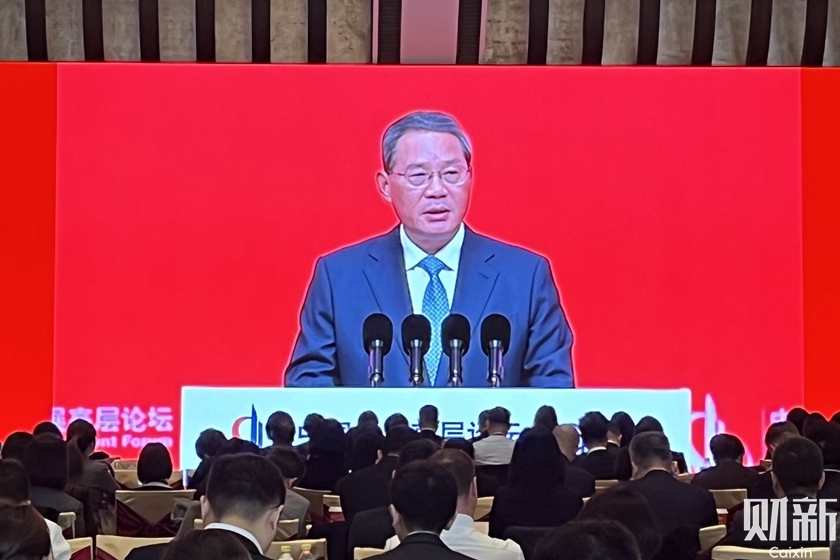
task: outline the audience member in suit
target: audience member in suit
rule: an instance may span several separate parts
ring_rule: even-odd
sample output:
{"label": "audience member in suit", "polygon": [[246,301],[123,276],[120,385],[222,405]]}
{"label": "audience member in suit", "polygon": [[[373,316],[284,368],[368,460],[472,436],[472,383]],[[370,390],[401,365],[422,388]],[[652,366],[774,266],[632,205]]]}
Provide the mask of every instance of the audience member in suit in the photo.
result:
{"label": "audience member in suit", "polygon": [[556,427],[552,432],[562,453],[562,459],[565,465],[565,477],[563,485],[581,499],[592,496],[595,491],[595,477],[590,473],[570,463],[575,458],[580,442],[580,436],[575,426],[571,424],[564,424]]}
{"label": "audience member in suit", "polygon": [[534,427],[540,426],[552,432],[558,425],[558,421],[556,411],[553,406],[543,405],[536,412],[534,420]]}
{"label": "audience member in suit", "polygon": [[510,429],[510,412],[502,407],[496,407],[488,412],[488,436],[473,443],[475,451],[475,457],[476,465],[505,465],[510,463],[515,443],[507,436]]}
{"label": "audience member in suit", "polygon": [[354,433],[353,437],[346,438],[352,440],[351,448],[347,463],[348,469],[351,473],[356,472],[374,465],[379,461],[380,453],[384,443],[384,437],[378,429],[374,430],[374,426],[368,427],[363,426]]}
{"label": "audience member in suit", "polygon": [[394,427],[399,426],[405,426],[410,427],[410,424],[408,420],[403,414],[399,413],[395,413],[387,418],[384,424],[384,430],[386,436]]}
{"label": "audience member in suit", "polygon": [[33,505],[40,508],[51,508],[59,512],[71,512],[76,514],[75,529],[77,535],[85,535],[85,527],[83,506],[81,502],[66,494],[64,489],[68,481],[68,444],[54,435],[44,434],[34,438],[26,448],[23,455],[23,464],[29,477],[30,485],[30,500]]}
{"label": "audience member in suit", "polygon": [[23,460],[24,453],[27,447],[33,441],[33,435],[26,432],[14,432],[7,437],[0,451],[0,456],[3,459],[9,459],[21,461]]}
{"label": "audience member in suit", "polygon": [[830,422],[840,425],[840,411],[838,411],[831,417]]}
{"label": "audience member in suit", "polygon": [[693,559],[699,549],[699,541],[698,532],[700,528],[717,524],[718,520],[714,498],[708,490],[678,481],[672,472],[672,455],[669,442],[666,436],[660,432],[646,432],[635,436],[630,445],[630,454],[633,467],[633,480],[627,484],[646,498],[659,523],[663,536],[663,546],[657,558],[676,560],[683,558]]}
{"label": "audience member in suit", "polygon": [[[489,497],[494,496],[499,486],[501,485],[497,477],[481,469],[476,468],[476,476],[478,497]],[[470,440],[462,438],[452,438],[445,441],[443,445],[443,449],[457,449],[465,452],[474,462],[475,454],[474,447]]]}
{"label": "audience member in suit", "polygon": [[208,531],[191,531],[181,538],[173,540],[166,549],[161,560],[252,560],[252,554],[235,534],[229,531],[210,530]]}
{"label": "audience member in suit", "polygon": [[271,447],[292,447],[296,434],[296,427],[294,421],[290,415],[283,411],[276,411],[270,415],[265,425],[266,436],[272,443]]}
{"label": "audience member in suit", "polygon": [[295,448],[303,457],[307,457],[310,453],[309,449],[312,435],[315,429],[320,423],[324,421],[324,417],[317,413],[311,413],[306,416],[302,427],[304,432],[306,433],[309,440],[295,447]]}
{"label": "audience member in suit", "polygon": [[[767,448],[767,458],[772,459],[776,448],[787,440],[799,436],[799,433],[795,425],[789,421],[779,422],[770,425],[765,434],[765,444]],[[776,496],[772,480],[771,469],[759,475],[752,487],[748,488],[748,499],[776,499]]]}
{"label": "audience member in suit", "polygon": [[32,435],[35,436],[40,435],[45,433],[54,435],[58,437],[63,439],[63,435],[60,429],[56,425],[48,421],[37,424],[33,430]]}
{"label": "audience member in suit", "polygon": [[109,499],[113,499],[116,491],[119,487],[108,464],[103,461],[89,459],[96,447],[97,435],[95,427],[88,421],[78,418],[69,424],[67,431],[69,466],[69,481],[71,485],[95,489],[106,495]]}
{"label": "audience member in suit", "polygon": [[309,455],[306,461],[306,475],[297,483],[300,488],[331,491],[335,488],[337,481],[348,473],[345,464],[345,439],[346,435],[342,426],[336,419],[326,419],[315,427],[310,437]]}
{"label": "audience member in suit", "polygon": [[840,425],[826,421],[810,424],[807,418],[803,428],[803,436],[817,444],[822,451],[824,462],[823,469],[825,480],[817,495],[818,499],[836,499],[840,504]]}
{"label": "audience member in suit", "polygon": [[[819,535],[800,541],[792,541],[794,533],[794,525],[801,516],[795,515],[795,505],[793,500],[811,500],[811,507],[806,503],[796,503],[796,508],[806,512],[810,507],[816,512],[818,508],[816,500],[818,492],[824,481],[823,458],[819,448],[814,442],[802,437],[793,437],[780,444],[773,453],[773,468],[771,474],[776,495],[780,498],[787,498],[786,509],[787,540],[782,540],[778,533],[774,536],[767,531],[762,533],[767,540],[762,540],[757,535],[747,540],[748,529],[744,527],[744,512],[740,511],[736,513],[729,532],[720,544],[760,549],[812,547],[827,547],[831,545],[828,539],[820,540]],[[828,511],[836,514],[834,507],[828,506]]]}
{"label": "audience member in suit", "polygon": [[796,427],[798,433],[802,434],[803,424],[805,420],[810,414],[804,409],[799,407],[795,407],[790,410],[787,415],[786,420],[791,423]]}
{"label": "audience member in suit", "polygon": [[421,437],[431,441],[440,447],[443,442],[443,438],[437,435],[439,424],[438,416],[439,414],[437,407],[430,405],[424,405],[419,412],[419,425]]}
{"label": "audience member in suit", "polygon": [[593,496],[584,506],[577,518],[578,520],[599,519],[613,520],[625,526],[635,538],[639,548],[641,560],[653,560],[661,548],[662,539],[657,520],[645,497],[631,488],[624,485],[611,488]]}
{"label": "audience member in suit", "polygon": [[297,532],[299,538],[303,538],[306,534],[306,525],[310,523],[310,502],[292,489],[295,483],[305,475],[305,465],[301,456],[293,448],[272,448],[266,456],[271,461],[279,468],[283,477],[286,494],[285,498],[284,507],[281,513],[280,520],[299,520]]}
{"label": "audience member in suit", "polygon": [[[625,447],[621,447],[615,457],[615,478],[622,481],[630,480],[633,473],[633,469],[629,452],[629,446]],[[656,432],[665,433],[661,424],[657,419],[650,416],[642,417],[634,429],[634,435],[649,432]],[[676,463],[678,473],[683,473],[687,472],[687,466],[683,453],[672,451],[672,461]]]}
{"label": "audience member in suit", "polygon": [[483,439],[489,436],[488,430],[489,428],[488,418],[490,411],[486,410],[480,413],[476,427],[476,435],[468,441],[474,444],[478,441]]}
{"label": "audience member in suit", "polygon": [[[388,506],[377,508],[360,512],[355,515],[353,521],[350,525],[348,539],[349,557],[352,558],[352,552],[354,548],[365,547],[384,548],[386,541],[395,534],[392,517]],[[397,470],[415,461],[421,461],[427,459],[440,449],[428,440],[419,439],[408,444],[401,450],[397,464]]]}
{"label": "audience member in suit", "polygon": [[[212,470],[212,465],[218,458],[229,455],[242,454],[250,454],[261,455],[261,451],[257,445],[249,441],[244,440],[240,438],[230,438],[221,446],[216,455],[210,462],[210,470]],[[209,475],[197,487],[193,499],[198,500],[205,495]]]}
{"label": "audience member in suit", "polygon": [[[456,449],[444,449],[434,454],[429,460],[429,463],[441,466],[455,478],[458,494],[456,515],[451,526],[442,532],[440,536],[444,544],[451,549],[472,558],[486,560],[524,560],[523,553],[519,545],[512,541],[491,538],[475,528],[474,516],[478,498],[477,493],[474,461],[464,452]],[[390,550],[401,544],[398,535],[388,540],[385,549]]]}
{"label": "audience member in suit", "polygon": [[384,439],[378,462],[374,465],[352,473],[339,480],[335,487],[336,493],[340,496],[343,514],[346,521],[351,522],[357,513],[379,507],[384,507],[390,504],[389,489],[393,475],[402,449],[412,442],[421,439],[419,434],[407,426],[398,426],[391,429]]}
{"label": "audience member in suit", "polygon": [[399,538],[400,544],[391,550],[386,551],[380,556],[381,560],[466,560],[470,558],[450,549],[440,538],[442,531],[451,527],[456,514],[458,491],[455,479],[448,471],[441,466],[424,461],[419,461],[396,470],[392,485],[392,503],[390,509],[396,534]]}
{"label": "audience member in suit", "polygon": [[491,509],[489,535],[500,539],[510,526],[542,527],[557,526],[575,518],[582,506],[582,499],[563,485],[565,478],[565,463],[554,435],[540,426],[524,430],[516,442],[510,466],[509,483],[498,489]]}
{"label": "audience member in suit", "polygon": [[173,471],[173,467],[171,457],[167,448],[161,443],[154,442],[146,445],[141,451],[138,458],[137,467],[137,477],[142,486],[137,490],[170,490],[172,489],[168,482],[172,475]]}
{"label": "audience member in suit", "polygon": [[743,461],[745,449],[740,439],[730,434],[717,434],[710,440],[710,449],[716,466],[702,470],[693,477],[692,484],[711,490],[736,489],[750,489],[758,482],[759,472],[743,466]]}
{"label": "audience member in suit", "polygon": [[639,550],[632,534],[622,525],[614,520],[578,520],[549,533],[537,544],[533,560],[616,560],[640,560]]}
{"label": "audience member in suit", "polygon": [[197,489],[199,485],[203,483],[209,473],[212,460],[227,441],[226,436],[220,431],[216,429],[206,429],[200,433],[195,445],[196,453],[200,460],[199,465],[187,482],[187,489]]}
{"label": "audience member in suit", "polygon": [[51,558],[51,544],[49,531],[37,510],[29,505],[24,504],[20,505],[0,505],[0,558],[11,560],[30,560]]}
{"label": "audience member in suit", "polygon": [[[261,455],[250,453],[216,457],[207,484],[207,495],[201,500],[202,518],[205,523],[204,532],[223,531],[235,537],[248,551],[253,560],[265,560],[264,553],[274,539],[286,495],[282,474],[277,466]],[[170,543],[135,548],[125,560],[157,560],[163,557]]]}
{"label": "audience member in suit", "polygon": [[573,461],[573,465],[590,473],[598,480],[610,480],[615,478],[615,464],[617,448],[608,450],[607,443],[607,438],[609,426],[609,421],[601,412],[589,412],[581,418],[579,424],[580,432],[584,445],[587,449],[586,453],[579,456]]}
{"label": "audience member in suit", "polygon": [[359,417],[356,426],[349,429],[347,435],[354,440],[362,433],[371,432],[377,433],[378,435],[383,436],[383,432],[379,426],[379,420],[377,415],[372,411],[363,411]]}
{"label": "audience member in suit", "polygon": [[616,423],[621,434],[619,443],[620,447],[628,447],[634,435],[635,424],[629,414],[623,411],[615,412],[609,421],[612,423]]}

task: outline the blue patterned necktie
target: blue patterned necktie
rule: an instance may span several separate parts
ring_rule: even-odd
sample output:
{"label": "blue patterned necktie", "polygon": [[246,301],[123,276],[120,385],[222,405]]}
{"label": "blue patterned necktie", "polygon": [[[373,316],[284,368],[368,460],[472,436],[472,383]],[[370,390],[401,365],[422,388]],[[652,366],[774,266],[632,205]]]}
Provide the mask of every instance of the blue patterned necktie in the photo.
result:
{"label": "blue patterned necktie", "polygon": [[424,294],[421,313],[429,319],[432,329],[431,341],[429,350],[425,357],[426,370],[430,386],[434,386],[442,350],[441,331],[442,322],[449,313],[449,303],[445,288],[439,277],[440,272],[448,268],[443,262],[434,256],[427,256],[417,265],[429,274],[430,278]]}

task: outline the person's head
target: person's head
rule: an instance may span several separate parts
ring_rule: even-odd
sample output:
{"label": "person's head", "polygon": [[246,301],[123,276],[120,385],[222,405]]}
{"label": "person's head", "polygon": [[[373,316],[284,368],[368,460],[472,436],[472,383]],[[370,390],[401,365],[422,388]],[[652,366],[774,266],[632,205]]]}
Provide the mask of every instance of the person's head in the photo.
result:
{"label": "person's head", "polygon": [[199,459],[204,460],[214,457],[222,446],[227,440],[226,436],[220,431],[216,429],[206,429],[200,433],[195,445],[196,453]]}
{"label": "person's head", "polygon": [[216,457],[227,455],[242,454],[253,454],[257,455],[261,454],[260,448],[252,442],[238,438],[229,438],[219,449],[216,454]]}
{"label": "person's head", "polygon": [[608,422],[607,439],[608,443],[612,443],[620,447],[621,438],[622,436],[621,432],[620,427],[617,422],[610,421]]}
{"label": "person's head", "polygon": [[564,560],[640,560],[640,553],[634,537],[626,527],[615,521],[599,519],[575,521],[563,525],[540,540],[536,547],[533,560],[556,560],[560,558]]}
{"label": "person's head", "polygon": [[495,407],[489,411],[487,416],[488,432],[491,434],[502,434],[506,435],[510,429],[511,419],[510,411],[503,407]]}
{"label": "person's head", "polygon": [[788,439],[799,436],[799,432],[794,423],[789,421],[772,423],[768,428],[765,435],[765,444],[772,459],[776,448],[782,443]]}
{"label": "person's head", "polygon": [[419,461],[396,469],[390,488],[391,504],[390,509],[396,534],[402,539],[409,533],[416,531],[426,531],[439,534],[450,526],[455,515],[458,498],[457,483],[453,476],[442,467],[426,461]]}
{"label": "person's head", "polygon": [[469,203],[472,181],[471,161],[472,151],[469,140],[455,119],[443,113],[427,112],[414,112],[403,117],[389,126],[384,135],[382,143],[383,170],[377,173],[376,180],[380,195],[391,204],[410,238],[427,253],[434,254],[452,238],[462,223]]}
{"label": "person's head", "polygon": [[240,540],[229,531],[189,531],[182,537],[174,540],[166,547],[161,560],[249,560],[253,558]]}
{"label": "person's head", "polygon": [[23,465],[19,461],[8,459],[0,460],[0,505],[16,505],[25,504],[29,499],[29,491],[30,485],[26,471]]}
{"label": "person's head", "polygon": [[775,493],[780,497],[799,494],[814,498],[824,482],[823,459],[820,449],[814,442],[802,437],[795,437],[782,442],[776,449],[773,456],[772,478]]}
{"label": "person's head", "polygon": [[489,416],[490,410],[484,410],[479,414],[477,428],[479,432],[485,432],[488,430],[489,424],[488,420]]}
{"label": "person's head", "polygon": [[319,424],[324,421],[324,417],[320,414],[316,413],[310,413],[305,417],[303,425],[303,429],[307,435],[311,436],[315,428]]}
{"label": "person's head", "polygon": [[840,465],[840,425],[831,422],[823,432],[822,440],[818,444],[822,451],[825,468],[837,469]]}
{"label": "person's head", "polygon": [[310,442],[309,451],[310,455],[325,457],[334,457],[343,456],[345,448],[345,434],[343,426],[336,419],[325,419],[316,426],[310,434]]}
{"label": "person's head", "polygon": [[799,407],[795,407],[790,410],[787,415],[786,420],[794,425],[799,433],[801,434],[802,429],[804,421],[808,417],[809,413],[803,408]]}
{"label": "person's head", "polygon": [[566,464],[562,457],[560,449],[552,432],[540,427],[523,430],[515,444],[508,471],[509,485],[528,491],[540,493],[550,492],[565,481]]}
{"label": "person's head", "polygon": [[639,420],[634,429],[634,436],[642,433],[653,432],[664,432],[663,426],[656,418],[649,416],[645,416]]}
{"label": "person's head", "polygon": [[404,446],[400,452],[397,464],[397,469],[416,461],[426,460],[440,450],[440,447],[430,440],[424,439],[419,439]]}
{"label": "person's head", "polygon": [[5,459],[22,460],[26,448],[33,439],[33,435],[26,432],[15,432],[10,434],[3,443],[2,449],[0,449],[0,458]]}
{"label": "person's head", "polygon": [[70,423],[67,429],[67,442],[73,442],[86,458],[90,456],[94,451],[96,446],[97,434],[95,427],[89,421],[82,419],[77,419]]}
{"label": "person's head", "polygon": [[275,447],[270,449],[266,456],[269,460],[277,466],[281,472],[287,489],[292,487],[296,481],[302,479],[306,472],[306,468],[304,460],[295,450],[281,447]]}
{"label": "person's head", "polygon": [[266,423],[265,428],[267,437],[272,441],[274,445],[292,445],[296,434],[296,428],[293,419],[288,413],[281,411],[276,411],[270,415]]}
{"label": "person's head", "polygon": [[358,419],[357,425],[362,426],[368,424],[372,424],[378,427],[379,421],[378,416],[372,411],[367,410],[361,413]]}
{"label": "person's head", "polygon": [[580,436],[576,426],[569,424],[562,424],[555,428],[552,432],[562,453],[569,461],[573,461],[577,454],[580,444]]}
{"label": "person's head", "polygon": [[840,411],[837,412],[836,411],[832,417],[831,416],[830,422],[833,423],[840,425]]}
{"label": "person's head", "polygon": [[30,505],[0,505],[0,558],[12,560],[41,560],[51,555],[51,542],[49,530],[42,516]]}
{"label": "person's head", "polygon": [[438,408],[432,405],[424,405],[419,412],[419,423],[420,429],[427,429],[436,431],[438,427]]}
{"label": "person's head", "polygon": [[478,497],[477,491],[475,465],[473,459],[464,452],[456,449],[442,449],[434,454],[429,460],[432,464],[439,465],[452,475],[456,483],[458,496],[457,509],[458,513],[463,513],[472,517],[474,515]]}
{"label": "person's head", "polygon": [[733,435],[722,433],[712,437],[709,445],[715,464],[718,465],[726,461],[733,461],[741,464],[745,453],[745,449],[743,444],[740,439]]}
{"label": "person's head", "polygon": [[45,421],[37,424],[33,430],[33,436],[41,435],[45,433],[54,435],[58,437],[63,438],[62,432],[60,430],[56,425],[51,422]]}
{"label": "person's head", "polygon": [[398,456],[404,447],[413,442],[421,439],[420,434],[409,427],[401,424],[390,429],[384,438],[381,451],[381,456]]}
{"label": "person's head", "polygon": [[536,412],[534,420],[534,426],[541,426],[549,430],[552,430],[558,426],[558,421],[556,411],[553,406],[543,405]]}
{"label": "person's head", "polygon": [[619,411],[612,415],[611,422],[612,422],[617,424],[621,433],[620,446],[625,447],[629,445],[634,435],[635,426],[633,421],[629,414],[623,411]]}
{"label": "person's head", "polygon": [[23,464],[28,474],[31,485],[37,487],[45,487],[64,491],[69,476],[68,469],[68,443],[52,435],[45,434],[35,437],[25,450],[23,457]]}
{"label": "person's head", "polygon": [[817,443],[823,438],[826,430],[830,425],[827,419],[820,413],[815,412],[808,415],[803,422],[800,432],[802,436],[807,438]]}
{"label": "person's head", "polygon": [[146,445],[141,451],[138,458],[137,467],[137,476],[140,483],[145,484],[153,482],[160,482],[167,483],[173,472],[173,466],[171,457],[168,449],[162,443],[154,442]]}
{"label": "person's head", "polygon": [[376,431],[364,431],[353,440],[349,458],[348,459],[348,469],[352,472],[374,465],[379,459],[385,438],[381,434]]}
{"label": "person's head", "polygon": [[646,432],[636,435],[630,445],[629,452],[633,470],[633,478],[638,479],[643,477],[648,473],[655,470],[663,470],[671,472],[672,455],[668,438],[662,432]]}
{"label": "person's head", "polygon": [[607,437],[609,426],[609,422],[605,416],[600,412],[595,411],[586,413],[579,421],[579,428],[584,445],[589,449],[596,447],[604,447],[607,442]]}
{"label": "person's head", "polygon": [[391,415],[385,420],[384,427],[386,437],[391,430],[397,426],[411,426],[408,420],[402,413],[396,413]]}
{"label": "person's head", "polygon": [[226,456],[220,456],[215,459],[208,478],[205,496],[201,496],[201,511],[205,524],[216,522],[229,524],[251,532],[265,551],[274,539],[278,522],[286,494],[286,490],[283,476],[279,468],[267,458],[258,455],[246,454],[237,454]]}
{"label": "person's head", "polygon": [[468,440],[464,438],[451,438],[444,441],[442,449],[447,450],[451,449],[454,450],[459,450],[467,454],[470,458],[474,460],[475,454],[474,445]]}
{"label": "person's head", "polygon": [[661,536],[656,518],[646,498],[637,491],[626,485],[619,485],[592,496],[578,515],[577,520],[603,519],[616,521],[626,527],[635,538],[639,548],[642,560],[651,560],[661,548]]}

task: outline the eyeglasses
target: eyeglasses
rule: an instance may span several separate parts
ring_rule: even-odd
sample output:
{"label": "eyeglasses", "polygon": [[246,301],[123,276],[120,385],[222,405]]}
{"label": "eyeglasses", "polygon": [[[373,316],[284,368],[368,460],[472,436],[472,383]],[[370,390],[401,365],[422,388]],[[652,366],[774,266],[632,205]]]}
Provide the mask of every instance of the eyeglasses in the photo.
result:
{"label": "eyeglasses", "polygon": [[408,185],[413,188],[422,189],[427,188],[436,174],[439,177],[442,183],[448,186],[460,186],[465,183],[471,171],[470,167],[458,164],[447,167],[440,171],[430,171],[421,167],[408,167],[404,173],[398,173],[392,172],[391,174],[403,177]]}

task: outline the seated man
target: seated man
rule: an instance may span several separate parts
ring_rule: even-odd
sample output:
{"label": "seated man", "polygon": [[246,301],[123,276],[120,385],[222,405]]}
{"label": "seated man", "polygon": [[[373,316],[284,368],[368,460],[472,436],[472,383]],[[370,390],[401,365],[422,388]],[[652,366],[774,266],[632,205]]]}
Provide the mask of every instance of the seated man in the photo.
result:
{"label": "seated man", "polygon": [[306,527],[310,522],[310,501],[293,490],[294,483],[305,475],[305,465],[302,457],[292,447],[272,447],[267,456],[280,470],[285,483],[286,493],[284,504],[280,520],[298,520],[297,538],[303,538],[306,533]]}
{"label": "seated man", "polygon": [[587,451],[585,454],[579,456],[573,461],[573,465],[586,471],[593,475],[596,480],[606,480],[615,479],[615,463],[618,446],[608,446],[608,439],[609,421],[601,412],[589,412],[579,420],[580,433]]}
{"label": "seated man", "polygon": [[[455,518],[450,528],[443,531],[440,536],[444,544],[451,549],[472,558],[487,560],[523,560],[524,556],[519,545],[510,540],[495,539],[475,529],[474,516],[478,498],[474,462],[465,452],[455,449],[443,449],[431,457],[428,462],[442,467],[454,477],[458,492]],[[385,550],[392,550],[400,544],[400,536],[394,536],[386,542]]]}
{"label": "seated man", "polygon": [[711,490],[740,489],[750,489],[758,482],[759,475],[757,471],[743,466],[743,461],[745,449],[740,439],[730,434],[716,434],[710,441],[710,449],[714,460],[715,466],[703,470],[693,478],[692,484]]}
{"label": "seated man", "polygon": [[516,443],[507,436],[510,429],[510,412],[502,407],[496,407],[488,412],[487,418],[488,426],[487,430],[488,436],[473,443],[475,452],[475,459],[476,465],[509,465],[515,444]]}
{"label": "seated man", "polygon": [[[768,428],[765,435],[765,444],[767,448],[768,456],[772,460],[776,448],[788,439],[799,437],[799,433],[795,425],[791,422],[779,422],[772,424]],[[773,486],[771,471],[767,471],[760,474],[753,486],[748,488],[748,499],[776,499],[776,495]]]}
{"label": "seated man", "polygon": [[439,426],[439,419],[438,421],[439,411],[434,405],[424,405],[419,412],[419,425],[421,437],[429,440],[441,446],[443,442],[443,438],[436,433]]}
{"label": "seated man", "polygon": [[[286,495],[283,477],[278,467],[265,457],[253,454],[235,454],[218,457],[214,462],[207,483],[206,495],[201,497],[201,509],[206,531],[216,530],[227,531],[235,535],[255,560],[266,560],[264,553],[274,539]],[[126,560],[157,560],[161,558],[169,544],[160,544],[136,548],[128,555]]]}
{"label": "seated man", "polygon": [[580,437],[576,427],[571,424],[561,424],[554,428],[552,432],[559,445],[566,468],[566,473],[563,485],[581,499],[592,496],[595,492],[595,477],[590,473],[572,464],[576,456],[580,441]]}
{"label": "seated man", "polygon": [[548,533],[538,542],[533,560],[640,560],[640,553],[634,537],[625,526],[615,521],[600,520],[574,521]]}
{"label": "seated man", "polygon": [[396,534],[400,541],[399,545],[379,556],[383,560],[464,560],[470,558],[448,548],[440,538],[441,531],[451,528],[456,512],[458,493],[456,481],[443,467],[423,461],[419,461],[397,470],[391,486],[392,502],[390,509]]}

